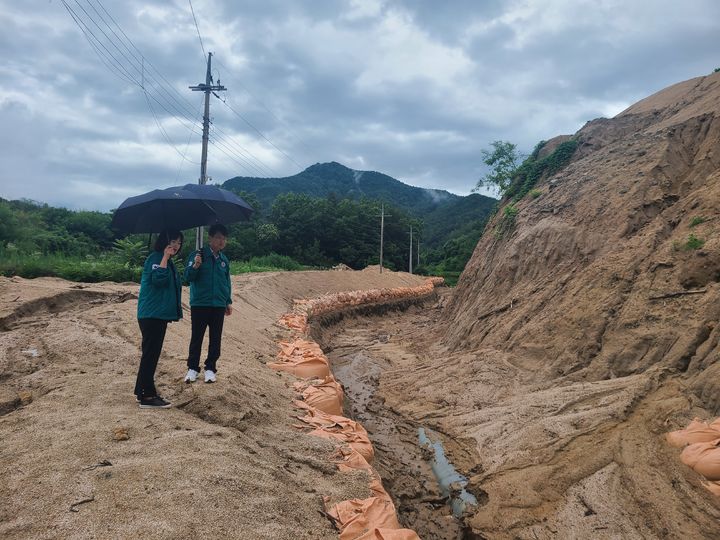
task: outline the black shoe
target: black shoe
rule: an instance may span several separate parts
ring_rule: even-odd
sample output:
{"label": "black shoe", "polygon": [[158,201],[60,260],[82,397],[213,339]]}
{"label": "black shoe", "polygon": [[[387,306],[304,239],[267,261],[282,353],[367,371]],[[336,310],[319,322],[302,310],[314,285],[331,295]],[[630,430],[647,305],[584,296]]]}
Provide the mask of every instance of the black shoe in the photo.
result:
{"label": "black shoe", "polygon": [[140,401],[139,408],[171,408],[171,403],[158,396],[150,398],[142,398]]}

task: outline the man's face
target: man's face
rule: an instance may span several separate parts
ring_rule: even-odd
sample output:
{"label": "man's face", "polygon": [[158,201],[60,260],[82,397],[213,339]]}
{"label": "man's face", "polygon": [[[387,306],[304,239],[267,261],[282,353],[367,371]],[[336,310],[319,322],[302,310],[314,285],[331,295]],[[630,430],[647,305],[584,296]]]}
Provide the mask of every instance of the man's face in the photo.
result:
{"label": "man's face", "polygon": [[226,244],[226,237],[218,232],[214,235],[209,237],[209,243],[210,247],[213,252],[218,252],[223,250]]}

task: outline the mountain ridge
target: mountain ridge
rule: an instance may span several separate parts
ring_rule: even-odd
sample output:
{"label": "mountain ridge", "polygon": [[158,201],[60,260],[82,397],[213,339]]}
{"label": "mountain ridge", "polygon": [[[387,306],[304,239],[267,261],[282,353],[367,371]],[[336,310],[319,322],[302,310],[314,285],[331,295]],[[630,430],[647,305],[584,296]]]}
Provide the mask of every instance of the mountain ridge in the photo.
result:
{"label": "mountain ridge", "polygon": [[364,198],[380,200],[403,209],[424,222],[424,240],[428,247],[438,247],[448,240],[454,231],[469,223],[473,223],[478,227],[485,221],[497,201],[493,198],[477,194],[462,196],[440,189],[412,186],[381,172],[355,170],[335,161],[324,163],[317,163],[292,176],[276,178],[265,178],[236,176],[225,181],[222,186],[227,189],[254,194],[261,205],[261,211],[268,211],[277,196],[286,193],[304,194],[314,197],[326,197],[332,194],[339,198],[359,199]]}

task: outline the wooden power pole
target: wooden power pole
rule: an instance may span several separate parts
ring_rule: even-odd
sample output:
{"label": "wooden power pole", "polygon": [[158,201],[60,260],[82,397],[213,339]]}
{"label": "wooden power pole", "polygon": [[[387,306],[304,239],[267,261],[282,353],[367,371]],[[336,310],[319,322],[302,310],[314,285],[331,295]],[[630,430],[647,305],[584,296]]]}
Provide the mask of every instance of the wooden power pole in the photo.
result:
{"label": "wooden power pole", "polygon": [[413,262],[412,258],[413,252],[413,243],[412,239],[413,231],[412,224],[410,227],[410,240],[409,261],[409,273],[412,274],[413,272]]}
{"label": "wooden power pole", "polygon": [[384,234],[384,221],[385,217],[391,217],[391,215],[384,213],[384,202],[381,205],[381,212],[380,219],[381,217],[380,236],[380,274],[383,270],[383,256]]}
{"label": "wooden power pole", "polygon": [[[209,104],[210,92],[214,93],[218,91],[226,91],[225,87],[219,84],[213,85],[211,70],[211,63],[212,53],[208,52],[207,67],[205,84],[201,83],[195,86],[188,87],[193,91],[201,91],[205,93],[204,108],[202,143],[201,168],[199,184],[203,185],[207,183],[207,158],[209,135],[209,126],[210,122],[209,115]],[[203,242],[203,227],[198,227],[196,231],[196,249],[201,249]]]}

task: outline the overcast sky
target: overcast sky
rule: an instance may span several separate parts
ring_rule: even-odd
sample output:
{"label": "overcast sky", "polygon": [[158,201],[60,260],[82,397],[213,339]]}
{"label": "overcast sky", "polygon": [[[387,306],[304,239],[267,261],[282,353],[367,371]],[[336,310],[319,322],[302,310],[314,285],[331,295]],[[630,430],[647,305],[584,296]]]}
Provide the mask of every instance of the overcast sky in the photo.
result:
{"label": "overcast sky", "polygon": [[[353,169],[380,171],[412,185],[468,194],[484,171],[480,151],[495,140],[510,140],[527,153],[539,140],[576,132],[589,119],[614,116],[629,105],[673,83],[710,73],[720,65],[720,2],[714,0],[296,0],[192,0],[204,51],[213,51],[213,77],[228,89],[210,100],[212,123],[207,172],[216,183],[234,176],[290,176],[317,162],[337,161]],[[187,88],[205,79],[205,59],[188,0],[44,0],[32,1],[0,0],[0,161],[0,198],[27,198],[71,208],[109,210],[126,198],[157,187],[197,182],[200,171],[202,95]]]}

